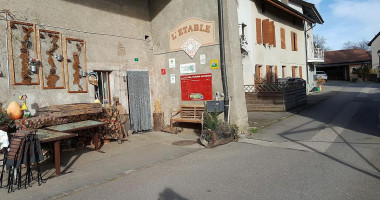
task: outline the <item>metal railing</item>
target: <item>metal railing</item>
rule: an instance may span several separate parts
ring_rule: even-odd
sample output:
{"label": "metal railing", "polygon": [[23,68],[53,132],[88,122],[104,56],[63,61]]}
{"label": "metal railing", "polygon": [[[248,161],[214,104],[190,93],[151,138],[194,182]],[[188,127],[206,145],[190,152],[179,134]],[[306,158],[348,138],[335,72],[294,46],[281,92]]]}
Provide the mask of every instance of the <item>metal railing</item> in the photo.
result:
{"label": "metal railing", "polygon": [[310,51],[312,52],[309,52],[308,59],[311,60],[318,60],[323,61],[324,59],[324,50],[320,48],[314,48]]}

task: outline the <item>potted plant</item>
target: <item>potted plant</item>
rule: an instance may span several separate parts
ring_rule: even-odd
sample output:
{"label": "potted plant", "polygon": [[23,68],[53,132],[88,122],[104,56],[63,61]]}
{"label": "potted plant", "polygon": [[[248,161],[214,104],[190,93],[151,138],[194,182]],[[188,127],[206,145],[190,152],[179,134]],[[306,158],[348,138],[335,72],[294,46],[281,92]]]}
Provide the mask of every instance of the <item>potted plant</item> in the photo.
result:
{"label": "potted plant", "polygon": [[201,134],[200,138],[200,142],[207,148],[209,148],[224,144],[225,144],[234,140],[237,138],[238,127],[235,125],[231,125],[227,123],[218,120],[218,117],[220,113],[216,112],[205,112],[204,115],[204,129]]}
{"label": "potted plant", "polygon": [[5,109],[0,108],[0,130],[2,130],[6,132],[7,132],[9,128],[13,127],[14,120],[12,119],[10,114],[7,113]]}
{"label": "potted plant", "polygon": [[318,77],[317,80],[317,84],[320,92],[321,91],[322,91],[323,84],[327,83],[326,82],[326,80],[321,77]]}

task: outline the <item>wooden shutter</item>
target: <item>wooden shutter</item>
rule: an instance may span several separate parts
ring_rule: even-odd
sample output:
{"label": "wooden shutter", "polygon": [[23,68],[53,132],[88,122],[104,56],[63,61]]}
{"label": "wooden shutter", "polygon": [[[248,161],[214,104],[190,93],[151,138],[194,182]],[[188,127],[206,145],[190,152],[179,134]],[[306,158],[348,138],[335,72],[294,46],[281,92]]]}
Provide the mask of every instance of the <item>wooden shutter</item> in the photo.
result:
{"label": "wooden shutter", "polygon": [[299,78],[302,78],[302,66],[299,66]]}
{"label": "wooden shutter", "polygon": [[291,32],[291,47],[292,51],[295,51],[294,40],[294,32]]}
{"label": "wooden shutter", "polygon": [[256,65],[255,68],[255,74],[254,78],[255,84],[259,84],[260,82],[261,75],[260,72],[261,67],[260,69],[261,66],[260,65]]}
{"label": "wooden shutter", "polygon": [[285,29],[283,28],[280,29],[281,39],[281,49],[286,49],[285,36]]}
{"label": "wooden shutter", "polygon": [[270,26],[269,19],[266,19],[262,21],[262,25],[263,39],[263,43],[266,44],[270,44],[270,38],[271,40],[270,31]]}
{"label": "wooden shutter", "polygon": [[282,78],[285,78],[286,76],[286,66],[282,66]]}
{"label": "wooden shutter", "polygon": [[268,43],[274,46],[274,47],[276,46],[275,35],[275,28],[274,21],[270,22],[269,25],[270,39],[270,43]]}
{"label": "wooden shutter", "polygon": [[256,19],[256,34],[257,42],[258,44],[262,44],[262,34],[261,23],[261,19],[257,18]]}
{"label": "wooden shutter", "polygon": [[268,64],[266,67],[266,77],[267,83],[271,83],[271,74],[270,67]]}
{"label": "wooden shutter", "polygon": [[296,66],[292,66],[292,78],[295,78],[295,72],[296,68],[295,70]]}
{"label": "wooden shutter", "polygon": [[278,71],[277,66],[274,66],[275,70],[275,83],[277,83],[278,75]]}
{"label": "wooden shutter", "polygon": [[298,51],[298,47],[297,38],[297,33],[294,33],[294,41],[295,45],[294,43],[295,47],[295,51]]}

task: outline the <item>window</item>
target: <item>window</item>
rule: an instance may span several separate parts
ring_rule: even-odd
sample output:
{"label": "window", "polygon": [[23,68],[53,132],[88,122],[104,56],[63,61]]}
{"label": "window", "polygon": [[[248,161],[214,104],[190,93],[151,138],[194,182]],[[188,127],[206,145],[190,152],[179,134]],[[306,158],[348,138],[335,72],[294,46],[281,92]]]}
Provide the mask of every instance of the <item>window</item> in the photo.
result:
{"label": "window", "polygon": [[281,49],[286,49],[286,45],[285,34],[285,29],[283,28],[280,29],[281,39]]}
{"label": "window", "polygon": [[292,66],[292,78],[295,78],[296,76],[296,69],[297,67],[296,66]]}
{"label": "window", "polygon": [[297,34],[295,32],[291,32],[291,39],[292,51],[298,51],[297,38]]}
{"label": "window", "polygon": [[282,66],[282,77],[285,78],[286,76],[286,66]]}
{"label": "window", "polygon": [[257,18],[256,19],[256,32],[257,42],[258,44],[262,44],[262,38],[261,23],[261,19]]}
{"label": "window", "polygon": [[302,78],[302,66],[299,66],[299,76],[297,77]]}
{"label": "window", "polygon": [[273,66],[267,65],[266,68],[266,79],[267,83],[270,83],[277,82],[277,66]]}
{"label": "window", "polygon": [[95,86],[95,93],[102,104],[107,104],[107,103],[111,104],[110,94],[109,75],[112,72],[106,71],[96,71],[98,76],[98,86]]}
{"label": "window", "polygon": [[256,65],[255,68],[255,73],[254,80],[255,84],[259,84],[262,80],[260,71],[261,71],[261,67],[263,66],[259,65]]}
{"label": "window", "polygon": [[258,18],[256,18],[256,31],[257,43],[260,44],[266,44],[273,45],[274,47],[276,46],[275,35],[275,28],[274,21],[269,21],[269,19],[262,20]]}

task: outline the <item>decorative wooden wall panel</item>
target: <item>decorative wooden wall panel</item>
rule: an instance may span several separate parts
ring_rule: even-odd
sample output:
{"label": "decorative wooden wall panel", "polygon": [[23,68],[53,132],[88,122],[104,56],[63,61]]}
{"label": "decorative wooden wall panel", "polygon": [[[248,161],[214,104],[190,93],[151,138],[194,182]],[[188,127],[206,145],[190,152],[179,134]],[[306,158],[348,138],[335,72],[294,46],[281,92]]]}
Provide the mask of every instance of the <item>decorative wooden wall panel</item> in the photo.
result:
{"label": "decorative wooden wall panel", "polygon": [[80,71],[87,71],[86,58],[86,48],[85,41],[80,39],[68,38],[65,37],[65,65],[66,71],[67,91],[70,93],[88,93],[88,86],[87,77],[82,77]]}
{"label": "decorative wooden wall panel", "polygon": [[59,32],[41,29],[39,29],[37,33],[38,37],[38,49],[39,59],[41,62],[41,70],[40,70],[42,86],[43,89],[65,89],[65,83],[64,64],[63,60],[60,62],[54,57],[58,55],[63,55],[62,42],[61,37],[61,33]]}
{"label": "decorative wooden wall panel", "polygon": [[39,74],[38,72],[34,74],[29,72],[29,59],[37,59],[37,53],[35,31],[35,26],[34,24],[15,21],[9,21],[8,24],[9,46],[10,52],[10,58],[12,85],[39,85]]}

